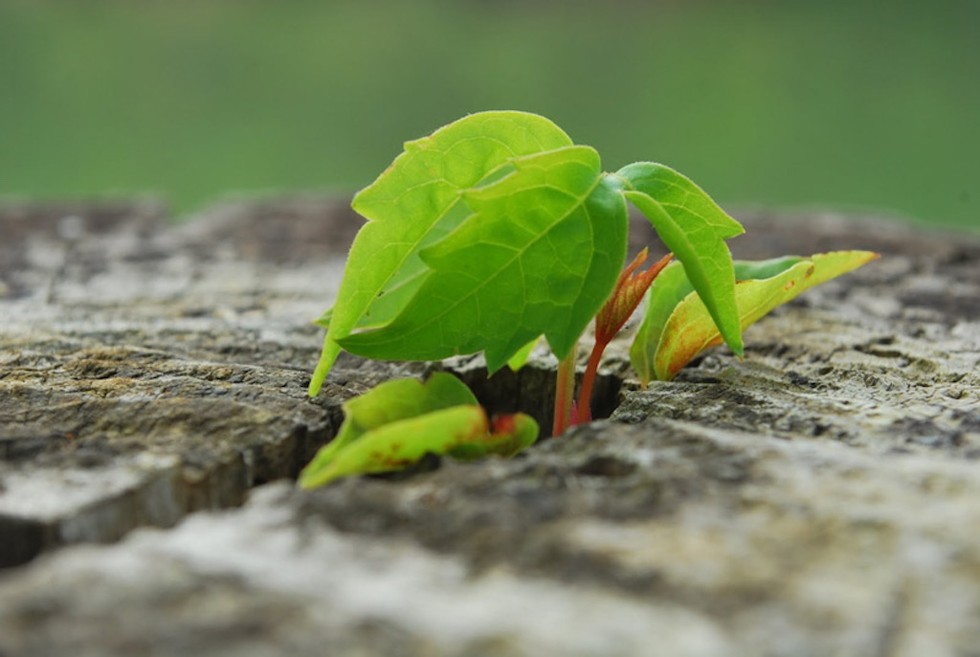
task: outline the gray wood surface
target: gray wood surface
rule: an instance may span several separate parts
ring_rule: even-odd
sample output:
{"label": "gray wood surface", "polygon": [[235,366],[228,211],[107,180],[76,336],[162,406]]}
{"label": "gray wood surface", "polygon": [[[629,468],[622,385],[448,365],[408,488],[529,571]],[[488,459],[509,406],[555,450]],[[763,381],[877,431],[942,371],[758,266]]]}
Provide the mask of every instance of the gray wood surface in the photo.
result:
{"label": "gray wood surface", "polygon": [[512,461],[451,462],[407,477],[351,479],[312,493],[297,492],[290,480],[315,449],[334,434],[343,400],[386,378],[445,367],[469,381],[490,408],[547,415],[554,360],[540,352],[525,371],[487,379],[479,357],[431,365],[373,364],[345,356],[315,402],[304,395],[322,336],[309,322],[330,304],[357,219],[330,198],[219,205],[187,225],[169,225],[161,208],[149,202],[0,207],[0,566],[0,655],[323,655],[980,655],[980,241],[974,236],[924,233],[892,223],[829,214],[737,213],[750,231],[732,244],[738,258],[850,248],[878,249],[883,259],[801,297],[747,331],[744,361],[715,348],[672,381],[638,391],[620,346],[603,366],[602,408],[613,416],[541,444]]}

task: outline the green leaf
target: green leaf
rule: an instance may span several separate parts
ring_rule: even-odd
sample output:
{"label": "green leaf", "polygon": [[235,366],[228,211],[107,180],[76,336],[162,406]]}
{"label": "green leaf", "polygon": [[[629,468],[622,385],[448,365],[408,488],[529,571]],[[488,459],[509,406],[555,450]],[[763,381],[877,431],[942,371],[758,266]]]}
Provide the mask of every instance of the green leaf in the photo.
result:
{"label": "green leaf", "polygon": [[663,241],[683,266],[687,277],[704,302],[729,347],[738,355],[742,355],[742,343],[735,301],[735,277],[730,253],[724,240],[745,232],[742,226],[728,215],[702,190],[686,177],[663,165],[646,162],[630,164],[617,173],[627,181],[626,197],[648,218]]}
{"label": "green leaf", "polygon": [[309,489],[324,485],[340,477],[400,470],[415,464],[427,454],[443,454],[488,433],[487,416],[481,407],[474,405],[452,407],[384,425],[368,432],[336,453],[329,461],[323,462],[314,470],[306,468],[299,479],[299,486]]}
{"label": "green leaf", "polygon": [[319,318],[313,321],[314,324],[328,330],[333,312],[333,306],[324,311]]}
{"label": "green leaf", "polygon": [[539,338],[535,338],[529,342],[515,353],[507,362],[508,367],[513,371],[518,371],[526,364],[538,342]]}
{"label": "green leaf", "polygon": [[[631,363],[644,385],[657,377],[653,370],[654,355],[668,320],[678,304],[694,291],[682,265],[678,262],[673,262],[658,275],[650,289],[642,322],[635,335],[630,352]],[[737,281],[759,278],[767,278],[782,272],[803,259],[797,256],[786,256],[781,258],[759,261],[734,261],[735,277]]]}
{"label": "green leaf", "polygon": [[[370,221],[358,232],[351,248],[344,277],[338,293],[321,356],[309,387],[309,395],[316,395],[340,351],[338,341],[351,333],[357,325],[379,325],[397,314],[403,304],[415,294],[425,278],[426,268],[419,258],[419,251],[449,233],[466,215],[465,208],[458,209],[461,191],[497,174],[514,158],[570,145],[571,141],[561,129],[545,118],[524,112],[496,111],[473,114],[439,129],[430,136],[405,144],[405,149],[376,181],[356,195],[352,207]],[[378,298],[390,297],[380,305],[373,318],[364,318]]]}
{"label": "green leaf", "polygon": [[400,470],[417,462],[427,454],[448,455],[462,459],[472,459],[490,455],[512,456],[535,442],[539,427],[530,416],[519,414],[495,418],[491,427],[484,412],[466,386],[450,374],[434,373],[425,384],[413,379],[401,379],[383,383],[367,393],[344,404],[345,420],[336,438],[321,449],[300,474],[299,485],[307,489],[318,487],[344,476]]}
{"label": "green leaf", "polygon": [[656,378],[653,368],[655,352],[660,340],[664,327],[677,304],[693,291],[693,287],[685,275],[683,266],[677,260],[670,264],[654,279],[647,296],[647,303],[642,321],[635,335],[630,351],[630,361],[645,387],[650,380]]}
{"label": "green leaf", "polygon": [[619,178],[601,174],[598,154],[588,146],[571,146],[512,160],[514,171],[493,183],[466,191],[462,197],[475,213],[446,238],[421,252],[422,259],[431,269],[416,295],[392,322],[377,330],[358,333],[340,340],[342,346],[353,353],[373,358],[407,360],[430,360],[484,350],[489,371],[496,371],[530,341],[543,334],[559,360],[567,354],[613,289],[626,255],[627,219]]}
{"label": "green leaf", "polygon": [[783,256],[777,258],[755,261],[735,261],[734,266],[736,281],[771,278],[785,271],[794,265],[806,259],[799,256]]}
{"label": "green leaf", "polygon": [[492,421],[492,431],[481,436],[474,440],[468,440],[449,450],[449,454],[453,457],[462,460],[473,460],[491,455],[506,457],[511,457],[530,446],[536,441],[539,434],[539,427],[536,421],[531,417],[522,413],[495,417]]}
{"label": "green leaf", "polygon": [[318,481],[321,473],[336,456],[342,450],[367,432],[393,422],[422,415],[433,411],[460,405],[477,405],[477,400],[467,386],[449,373],[435,372],[423,383],[415,379],[397,379],[380,384],[366,393],[343,404],[345,418],[335,438],[321,449],[300,475],[300,485]]}
{"label": "green leaf", "polygon": [[[653,314],[649,329],[642,334],[643,346],[633,345],[631,361],[645,383],[651,378],[668,381],[695,356],[706,348],[721,342],[721,335],[702,301],[696,294],[687,294],[680,303],[672,302],[683,286],[674,280],[670,289],[659,292],[652,289],[648,312]],[[807,289],[857,268],[878,257],[875,253],[864,251],[842,251],[815,255],[808,259],[789,257],[753,263],[735,263],[737,275],[767,275],[767,278],[741,280],[735,285],[740,326],[743,330],[778,306],[791,300]],[[656,325],[662,318],[666,308],[670,314],[658,332]],[[651,346],[656,339],[656,348]]]}

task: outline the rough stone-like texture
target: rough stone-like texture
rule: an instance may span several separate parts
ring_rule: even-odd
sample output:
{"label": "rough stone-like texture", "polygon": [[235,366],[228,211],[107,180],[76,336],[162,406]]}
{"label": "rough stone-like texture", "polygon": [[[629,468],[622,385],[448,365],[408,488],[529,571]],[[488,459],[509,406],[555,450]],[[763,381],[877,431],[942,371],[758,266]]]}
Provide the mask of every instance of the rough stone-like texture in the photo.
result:
{"label": "rough stone-like texture", "polygon": [[[613,417],[544,442],[514,460],[445,461],[436,470],[400,477],[350,479],[308,494],[284,482],[262,485],[241,509],[194,514],[174,529],[137,529],[117,544],[62,548],[0,577],[0,655],[980,655],[980,241],[974,236],[927,235],[895,225],[832,216],[743,214],[749,234],[733,244],[737,257],[762,257],[851,247],[881,250],[884,258],[853,274],[808,292],[746,332],[746,360],[733,360],[722,348],[710,351],[674,380],[640,392],[615,350],[604,368],[602,405]],[[368,367],[346,358],[316,403],[304,399],[305,382],[318,350],[316,331],[304,325],[334,289],[350,218],[335,206],[311,200],[227,207],[180,229],[166,229],[131,217],[160,213],[132,206],[102,236],[78,233],[71,221],[27,230],[14,221],[21,247],[0,246],[0,553],[11,537],[37,536],[38,547],[84,539],[111,539],[138,524],[168,525],[190,509],[234,505],[250,485],[291,474],[337,424],[339,403],[357,391],[395,372],[420,374],[420,367]],[[544,415],[553,360],[541,355],[522,373],[484,380],[479,359],[455,359],[446,366],[474,384],[486,404]],[[110,278],[127,282],[112,298],[97,299],[85,293]],[[29,503],[64,498],[64,506],[46,515]],[[133,508],[132,522],[120,522],[118,509]]]}
{"label": "rough stone-like texture", "polygon": [[841,442],[875,454],[906,453],[941,454],[972,460],[980,459],[980,245],[976,239],[908,234],[882,225],[850,225],[840,219],[793,226],[791,233],[775,219],[753,222],[750,238],[735,251],[747,257],[766,257],[779,252],[812,253],[846,245],[880,251],[885,257],[856,272],[809,291],[746,332],[746,359],[740,362],[724,349],[713,351],[668,383],[653,383],[647,391],[630,394],[612,417],[627,423],[654,416],[708,423],[716,429],[732,429],[784,439],[816,438]]}
{"label": "rough stone-like texture", "polygon": [[[112,540],[142,524],[171,525],[190,510],[238,505],[252,485],[295,475],[317,446],[328,440],[341,417],[338,403],[390,375],[394,368],[345,359],[321,400],[308,402],[303,394],[318,351],[318,330],[307,321],[319,314],[335,292],[354,220],[338,201],[299,199],[272,204],[232,205],[217,208],[200,221],[177,227],[167,224],[160,208],[150,203],[0,208],[0,479],[0,567],[26,561],[51,544]],[[357,377],[345,377],[346,367],[357,367]]]}

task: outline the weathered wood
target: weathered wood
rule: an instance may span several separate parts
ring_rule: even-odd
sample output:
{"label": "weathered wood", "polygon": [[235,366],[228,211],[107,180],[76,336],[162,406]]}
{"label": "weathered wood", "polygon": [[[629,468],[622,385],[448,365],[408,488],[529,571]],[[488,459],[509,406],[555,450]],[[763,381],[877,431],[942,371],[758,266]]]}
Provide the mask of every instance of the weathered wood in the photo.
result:
{"label": "weathered wood", "polygon": [[318,348],[318,330],[310,324],[334,295],[354,220],[337,202],[321,199],[296,199],[280,203],[218,207],[199,221],[180,226],[168,225],[159,208],[151,204],[7,207],[0,212],[0,291],[0,566],[23,562],[46,547],[66,542],[114,540],[140,524],[171,525],[191,510],[240,504],[250,486],[277,478],[294,476],[318,446],[328,440],[340,418],[339,403],[372,382],[388,377],[391,367],[374,366],[343,382],[344,361],[325,396],[313,403],[303,395]]}
{"label": "weathered wood", "polygon": [[[116,545],[67,548],[8,572],[0,582],[0,654],[124,655],[138,648],[154,654],[644,655],[974,655],[980,642],[980,377],[980,240],[976,236],[928,234],[894,224],[834,216],[742,213],[750,233],[732,245],[737,256],[758,257],[846,248],[873,248],[885,256],[862,270],[809,292],[747,331],[745,361],[715,348],[673,381],[638,391],[619,350],[604,364],[604,404],[613,417],[541,444],[517,459],[454,463],[408,477],[351,479],[309,494],[282,482],[265,486],[239,510],[194,515],[176,528],[137,531]],[[166,229],[153,208],[24,210],[51,219],[26,223],[0,211],[17,240],[0,246],[0,439],[0,534],[8,563],[63,541],[113,538],[140,524],[170,525],[191,509],[236,504],[252,484],[292,475],[317,443],[331,436],[341,400],[396,372],[418,374],[425,368],[342,361],[320,401],[306,401],[304,388],[319,348],[319,333],[305,323],[330,301],[354,219],[338,205],[309,199],[224,207],[189,225]],[[470,381],[490,406],[546,413],[553,360],[539,354],[528,371],[485,379],[479,359],[460,358],[443,364]],[[58,216],[84,212],[87,229],[80,238],[77,220],[59,226]],[[118,217],[100,230],[99,213]]]}

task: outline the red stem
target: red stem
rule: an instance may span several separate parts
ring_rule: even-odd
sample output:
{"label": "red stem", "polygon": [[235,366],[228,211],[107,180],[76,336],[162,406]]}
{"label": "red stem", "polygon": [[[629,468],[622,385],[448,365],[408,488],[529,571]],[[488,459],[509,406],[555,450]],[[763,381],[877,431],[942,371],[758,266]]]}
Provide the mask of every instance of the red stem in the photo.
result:
{"label": "red stem", "polygon": [[591,422],[591,398],[602,354],[610,342],[632,314],[652,282],[662,269],[670,262],[672,255],[668,254],[649,269],[638,274],[633,274],[645,260],[647,253],[645,248],[623,271],[618,279],[612,295],[600,310],[596,318],[595,331],[595,339],[583,378],[579,397],[577,414],[572,418],[572,424]]}
{"label": "red stem", "polygon": [[596,339],[585,370],[579,395],[577,423],[586,423],[591,421],[591,401],[594,384],[602,355],[608,343],[602,343]]}

